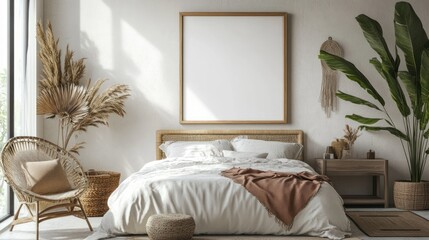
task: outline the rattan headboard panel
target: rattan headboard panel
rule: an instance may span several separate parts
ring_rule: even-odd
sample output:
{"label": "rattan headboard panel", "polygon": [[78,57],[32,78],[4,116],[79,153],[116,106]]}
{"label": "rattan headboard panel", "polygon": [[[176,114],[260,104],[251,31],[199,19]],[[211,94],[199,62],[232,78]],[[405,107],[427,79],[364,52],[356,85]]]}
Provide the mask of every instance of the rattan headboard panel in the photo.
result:
{"label": "rattan headboard panel", "polygon": [[[158,160],[164,158],[163,153],[159,148],[161,144],[167,141],[207,141],[219,139],[225,139],[230,140],[240,135],[247,135],[251,139],[255,139],[271,141],[291,142],[296,143],[304,144],[304,135],[303,131],[299,130],[158,130],[156,133],[156,159]],[[302,153],[301,160],[305,159],[304,158]]]}

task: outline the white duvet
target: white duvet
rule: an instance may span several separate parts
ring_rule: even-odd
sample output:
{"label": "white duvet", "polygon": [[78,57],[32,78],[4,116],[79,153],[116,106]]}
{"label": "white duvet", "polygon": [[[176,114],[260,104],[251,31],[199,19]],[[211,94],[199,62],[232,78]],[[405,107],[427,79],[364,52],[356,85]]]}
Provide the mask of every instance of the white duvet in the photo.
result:
{"label": "white duvet", "polygon": [[307,235],[325,237],[332,239],[342,239],[350,233],[350,223],[344,212],[342,199],[328,183],[323,183],[318,193],[313,197],[305,208],[295,217],[293,225],[290,230],[284,229],[253,196],[240,185],[227,178],[219,175],[222,170],[234,167],[249,168],[287,172],[314,171],[309,165],[301,161],[284,159],[236,159],[220,157],[212,158],[171,158],[148,163],[139,171],[123,181],[110,197],[108,203],[110,210],[105,214],[97,231],[86,239],[99,239],[126,234],[146,234],[146,222],[151,215],[161,213],[181,213],[191,215],[196,223],[195,234],[263,234],[286,235]]}

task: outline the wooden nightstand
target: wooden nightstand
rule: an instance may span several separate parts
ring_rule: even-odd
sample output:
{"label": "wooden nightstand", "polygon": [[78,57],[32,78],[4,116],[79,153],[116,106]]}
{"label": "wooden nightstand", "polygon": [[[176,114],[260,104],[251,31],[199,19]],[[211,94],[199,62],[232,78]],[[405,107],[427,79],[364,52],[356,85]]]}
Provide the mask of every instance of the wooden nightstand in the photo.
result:
{"label": "wooden nightstand", "polygon": [[[350,205],[378,205],[382,204],[388,208],[388,161],[384,159],[316,159],[316,171],[323,175],[332,176],[373,176],[373,195],[342,195],[345,204]],[[380,182],[383,177],[383,189],[380,188]]]}

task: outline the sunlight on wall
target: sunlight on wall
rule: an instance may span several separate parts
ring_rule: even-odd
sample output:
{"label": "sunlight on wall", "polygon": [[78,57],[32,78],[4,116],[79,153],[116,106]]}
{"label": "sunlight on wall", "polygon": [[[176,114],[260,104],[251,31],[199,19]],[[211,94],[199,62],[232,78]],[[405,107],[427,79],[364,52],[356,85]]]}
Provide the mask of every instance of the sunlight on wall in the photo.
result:
{"label": "sunlight on wall", "polygon": [[[106,128],[91,129],[90,133],[82,135],[81,139],[88,143],[87,147],[82,150],[80,157],[86,168],[118,169],[126,176],[139,169],[148,158],[148,151],[142,151],[141,145],[148,146],[147,139],[142,144],[142,136],[149,136],[152,131],[146,130],[155,124],[172,119],[171,115],[177,115],[178,104],[171,104],[178,101],[177,95],[168,94],[171,83],[171,77],[165,78],[165,72],[164,52],[159,50],[159,45],[165,38],[164,34],[155,39],[152,31],[159,30],[150,22],[146,21],[147,15],[142,8],[138,16],[131,14],[135,9],[131,10],[129,5],[124,5],[118,2],[110,1],[80,1],[79,12],[81,57],[87,58],[87,77],[92,79],[109,78],[109,84],[128,84],[131,89],[131,97],[126,102],[125,106],[127,113],[124,119],[113,116],[109,119],[110,127]],[[110,153],[111,145],[120,146],[114,153]],[[124,141],[136,143],[134,144],[122,145]],[[91,149],[98,149],[96,155]],[[94,17],[94,9],[96,9],[96,17]],[[116,163],[120,161],[120,168]]]}
{"label": "sunlight on wall", "polygon": [[219,120],[217,116],[215,116],[199,97],[190,88],[186,88],[185,90],[186,94],[186,98],[184,98],[184,106],[188,106],[193,109],[190,113],[190,111],[184,111],[183,116],[184,120],[189,120],[187,119],[196,120],[201,120],[199,119],[208,120]]}
{"label": "sunlight on wall", "polygon": [[[107,6],[97,1],[80,1],[80,21],[81,41],[81,45],[86,54],[90,54],[83,57],[88,58],[87,63],[89,63],[95,59],[96,59],[100,65],[107,69],[112,69],[114,65],[113,49],[112,48],[114,37],[117,34],[111,26],[112,22],[107,20],[111,20],[112,16],[111,9]],[[87,67],[89,76],[91,72],[91,68]],[[94,17],[94,11],[96,8],[97,17]]]}
{"label": "sunlight on wall", "polygon": [[[150,102],[168,113],[175,114],[176,108],[171,106],[170,102],[164,100],[169,97],[165,95],[165,81],[162,68],[163,60],[162,52],[156,47],[156,43],[150,41],[143,35],[142,24],[138,25],[133,24],[126,20],[127,16],[118,9],[111,5],[116,4],[108,1],[82,1],[80,6],[81,12],[80,27],[82,32],[81,43],[88,59],[88,73],[96,76],[112,78],[112,76],[107,76],[101,71],[108,72],[119,81],[126,81],[122,83],[133,85],[133,91],[138,89],[145,98]],[[97,16],[95,19],[90,11],[92,11],[97,8]],[[91,66],[91,64],[96,64],[100,66]]]}
{"label": "sunlight on wall", "polygon": [[120,24],[121,34],[120,32],[121,42],[120,40],[124,53],[124,55],[129,57],[131,62],[136,66],[136,74],[132,76],[136,88],[143,92],[148,101],[162,103],[161,99],[163,99],[162,89],[158,89],[159,85],[158,84],[163,81],[163,76],[161,68],[163,59],[161,53],[156,46],[143,37],[142,33],[138,31],[126,21],[121,20]]}

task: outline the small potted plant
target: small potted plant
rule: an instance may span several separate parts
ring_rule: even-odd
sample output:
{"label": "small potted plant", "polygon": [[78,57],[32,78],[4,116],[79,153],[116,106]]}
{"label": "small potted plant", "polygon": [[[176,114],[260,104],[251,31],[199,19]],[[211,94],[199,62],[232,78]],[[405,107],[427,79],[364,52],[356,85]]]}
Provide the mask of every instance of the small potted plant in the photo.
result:
{"label": "small potted plant", "polygon": [[[54,118],[58,120],[58,137],[57,144],[70,152],[78,154],[85,142],[78,142],[69,147],[72,136],[82,132],[86,132],[89,127],[97,127],[101,125],[108,125],[108,117],[112,114],[116,114],[120,116],[125,116],[124,103],[129,96],[130,88],[126,85],[120,84],[114,85],[103,92],[100,92],[100,88],[106,80],[97,80],[92,86],[90,79],[84,83],[85,64],[83,58],[74,60],[72,51],[67,47],[63,61],[61,58],[61,51],[58,46],[58,39],[55,39],[50,22],[45,31],[39,22],[37,28],[37,39],[40,46],[39,56],[43,67],[42,78],[39,83],[39,93],[37,99],[37,114],[46,116],[48,118]],[[119,173],[104,171],[87,172],[89,183],[87,191],[80,199],[88,216],[98,216],[103,214],[107,209],[107,199],[110,194],[119,184]]]}
{"label": "small potted plant", "polygon": [[[400,125],[394,121],[385,106],[385,101],[373,86],[367,77],[350,62],[340,57],[321,51],[319,57],[331,68],[342,72],[351,80],[355,82],[367,92],[372,100],[368,100],[339,91],[336,95],[341,99],[356,104],[360,104],[382,113],[385,117],[369,117],[353,114],[345,117],[362,124],[358,128],[373,131],[387,131],[399,139],[409,170],[410,180],[397,180],[394,184],[394,201],[397,208],[418,210],[429,208],[429,182],[422,180],[429,152],[429,40],[421,21],[410,4],[406,2],[398,2],[395,6],[394,24],[396,41],[395,52],[391,53],[383,36],[382,28],[378,22],[363,14],[355,17],[363,31],[364,35],[372,49],[378,54],[379,58],[373,58],[369,61],[386,82],[391,94],[392,99],[402,117]],[[403,52],[405,60],[406,70],[399,70],[400,58],[396,51],[397,47]]]}
{"label": "small potted plant", "polygon": [[334,150],[336,159],[348,159],[352,158],[352,148],[354,143],[360,135],[358,134],[359,130],[360,129],[355,129],[346,124],[344,130],[343,128],[344,134],[343,138],[337,138],[333,141],[331,142],[331,146]]}

